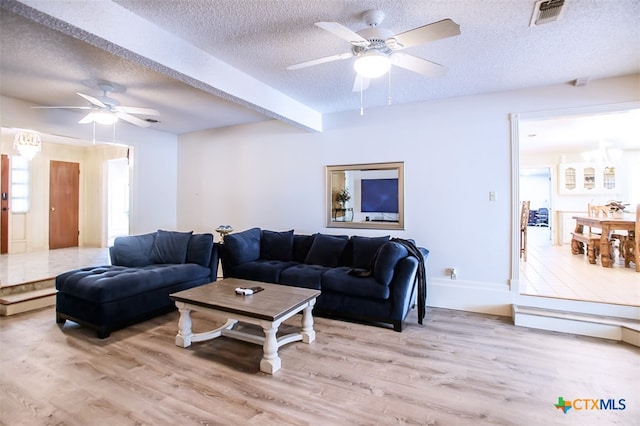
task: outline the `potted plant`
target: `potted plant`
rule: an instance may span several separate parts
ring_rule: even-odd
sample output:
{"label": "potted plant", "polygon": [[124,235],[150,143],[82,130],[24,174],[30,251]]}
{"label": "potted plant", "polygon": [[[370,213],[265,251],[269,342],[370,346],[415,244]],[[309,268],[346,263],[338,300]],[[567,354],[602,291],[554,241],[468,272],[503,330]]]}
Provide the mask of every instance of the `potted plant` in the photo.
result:
{"label": "potted plant", "polygon": [[348,188],[343,189],[337,193],[336,200],[338,204],[339,208],[345,208],[346,204],[351,198]]}

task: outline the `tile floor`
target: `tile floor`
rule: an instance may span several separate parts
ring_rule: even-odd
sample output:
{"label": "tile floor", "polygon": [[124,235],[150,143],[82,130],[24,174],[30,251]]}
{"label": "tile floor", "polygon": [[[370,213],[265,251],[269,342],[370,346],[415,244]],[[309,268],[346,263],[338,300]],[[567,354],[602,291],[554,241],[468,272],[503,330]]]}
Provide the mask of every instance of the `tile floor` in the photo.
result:
{"label": "tile floor", "polygon": [[596,265],[589,264],[586,255],[572,255],[569,244],[558,246],[552,245],[549,236],[549,229],[539,227],[528,227],[528,251],[527,262],[520,260],[520,286],[522,294],[535,295],[566,299],[599,302],[626,305],[640,306],[640,273],[635,272],[635,268],[625,268],[623,260],[616,256],[613,268],[603,268],[598,260]]}
{"label": "tile floor", "polygon": [[54,278],[61,273],[77,268],[110,264],[108,248],[80,248],[77,247],[26,253],[0,255],[0,289],[26,283],[46,280]]}

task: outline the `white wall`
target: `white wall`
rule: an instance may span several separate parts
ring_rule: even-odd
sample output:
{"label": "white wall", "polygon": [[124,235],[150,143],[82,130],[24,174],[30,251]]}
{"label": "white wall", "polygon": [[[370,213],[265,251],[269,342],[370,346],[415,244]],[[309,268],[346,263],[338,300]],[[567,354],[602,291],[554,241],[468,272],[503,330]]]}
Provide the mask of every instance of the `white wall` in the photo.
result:
{"label": "white wall", "polygon": [[[431,251],[428,267],[431,280],[428,305],[457,308],[510,315],[511,298],[508,283],[511,273],[511,144],[509,114],[635,101],[639,99],[637,76],[595,81],[584,87],[565,85],[457,98],[368,110],[361,116],[355,111],[325,115],[324,133],[308,133],[275,121],[188,134],[179,136],[178,161],[178,228],[198,231],[211,231],[221,224],[230,224],[238,231],[255,226],[276,230],[294,229],[299,233],[345,233],[344,229],[325,229],[325,165],[397,161],[405,161],[405,231],[390,233],[395,236],[412,238]],[[458,268],[458,280],[452,282],[445,273],[448,267]],[[355,230],[350,234],[381,235],[390,232]],[[497,202],[489,201],[489,191],[497,192]]]}

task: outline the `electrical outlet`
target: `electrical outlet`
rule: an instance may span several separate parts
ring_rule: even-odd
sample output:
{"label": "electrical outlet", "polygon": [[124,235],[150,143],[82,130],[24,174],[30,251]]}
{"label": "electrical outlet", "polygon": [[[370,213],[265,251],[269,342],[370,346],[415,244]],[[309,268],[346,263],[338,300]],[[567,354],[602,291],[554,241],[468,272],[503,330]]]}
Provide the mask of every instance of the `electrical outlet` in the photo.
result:
{"label": "electrical outlet", "polygon": [[453,280],[457,279],[457,272],[456,268],[452,267],[453,268],[449,268],[449,274],[451,279]]}
{"label": "electrical outlet", "polygon": [[497,195],[495,191],[490,191],[489,194],[489,201],[496,201],[497,199]]}

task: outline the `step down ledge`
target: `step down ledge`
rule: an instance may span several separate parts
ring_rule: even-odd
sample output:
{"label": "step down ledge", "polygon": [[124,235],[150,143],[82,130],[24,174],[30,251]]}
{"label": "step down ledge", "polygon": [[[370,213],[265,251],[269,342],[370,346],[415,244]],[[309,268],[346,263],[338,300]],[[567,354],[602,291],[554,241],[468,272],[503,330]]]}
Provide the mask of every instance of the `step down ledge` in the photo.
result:
{"label": "step down ledge", "polygon": [[38,309],[49,306],[55,305],[55,298],[57,291],[55,288],[48,288],[46,289],[36,290],[13,294],[0,297],[0,316],[7,316]]}
{"label": "step down ledge", "polygon": [[621,341],[640,347],[640,321],[629,319],[598,315],[563,311],[533,307],[513,305],[513,313],[514,323],[519,326],[564,332]]}

